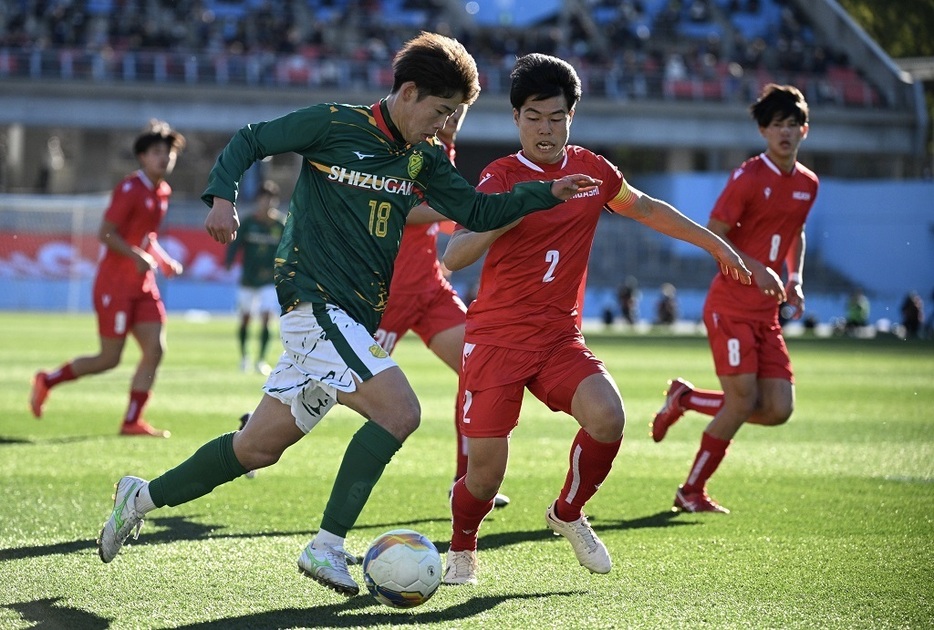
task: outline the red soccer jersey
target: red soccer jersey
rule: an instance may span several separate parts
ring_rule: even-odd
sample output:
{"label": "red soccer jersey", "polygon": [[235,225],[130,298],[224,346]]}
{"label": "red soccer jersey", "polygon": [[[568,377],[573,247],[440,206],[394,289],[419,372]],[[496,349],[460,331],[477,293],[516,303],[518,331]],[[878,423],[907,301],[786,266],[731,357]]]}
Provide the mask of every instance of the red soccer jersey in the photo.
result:
{"label": "red soccer jersey", "polygon": [[[719,197],[711,213],[711,218],[731,225],[727,237],[739,250],[771,268],[780,275],[788,249],[799,234],[814,203],[818,190],[818,177],[798,162],[790,173],[783,173],[764,153],[748,160],[735,170]],[[763,294],[756,285],[743,285],[736,280],[718,273],[711,284],[707,299],[707,307],[719,313],[770,321],[777,318],[778,306],[773,298]]]}
{"label": "red soccer jersey", "polygon": [[[114,224],[118,233],[129,245],[141,247],[149,234],[157,231],[167,210],[171,191],[169,184],[164,181],[155,186],[141,171],[137,171],[120,182],[113,191],[110,205],[104,215],[104,220]],[[150,290],[156,280],[152,271],[140,275],[133,261],[129,258],[107,248],[98,269],[98,277],[114,290],[132,291],[137,290]]]}
{"label": "red soccer jersey", "polygon": [[390,287],[390,295],[419,293],[436,287],[444,278],[437,254],[437,237],[439,230],[439,223],[409,225],[405,227],[396,259],[394,272]]}
{"label": "red soccer jersey", "polygon": [[586,272],[595,232],[601,212],[620,190],[624,181],[618,169],[603,158],[586,149],[572,145],[567,147],[564,160],[555,164],[535,164],[520,152],[497,160],[484,169],[477,189],[485,194],[510,191],[516,183],[532,180],[550,180],[577,173],[585,174],[603,181],[597,189],[577,195],[553,209],[527,215],[517,226],[500,236],[489,249],[482,269],[478,297],[468,310],[465,341],[524,350],[543,349],[579,335],[579,293]]}
{"label": "red soccer jersey", "polygon": [[[406,225],[395,262],[393,276],[390,287],[390,296],[394,294],[410,294],[435,290],[444,277],[437,253],[437,237],[440,227],[440,223]],[[454,143],[449,145],[439,141],[440,146],[447,154],[450,161],[454,164],[456,152]],[[396,300],[392,307],[398,307],[400,301]]]}

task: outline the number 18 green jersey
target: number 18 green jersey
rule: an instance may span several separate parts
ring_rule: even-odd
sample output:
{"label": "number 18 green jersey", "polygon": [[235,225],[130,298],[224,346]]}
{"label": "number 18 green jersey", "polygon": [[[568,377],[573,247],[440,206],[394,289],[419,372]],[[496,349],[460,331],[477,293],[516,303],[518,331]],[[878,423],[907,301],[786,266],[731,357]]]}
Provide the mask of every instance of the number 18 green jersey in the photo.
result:
{"label": "number 18 green jersey", "polygon": [[290,201],[289,212],[275,260],[276,287],[283,315],[302,302],[337,305],[368,329],[375,333],[387,302],[395,259],[409,210],[422,202],[475,232],[497,229],[531,212],[552,207],[562,201],[550,193],[551,182],[528,182],[517,185],[511,192],[492,195],[480,194],[454,169],[439,143],[432,140],[408,144],[391,120],[384,100],[370,107],[339,104],[321,104],[302,109],[273,120],[240,128],[217,159],[202,198],[210,206],[216,196],[235,202],[238,183],[244,172],[256,161],[271,155],[294,152],[302,157],[301,171]]}

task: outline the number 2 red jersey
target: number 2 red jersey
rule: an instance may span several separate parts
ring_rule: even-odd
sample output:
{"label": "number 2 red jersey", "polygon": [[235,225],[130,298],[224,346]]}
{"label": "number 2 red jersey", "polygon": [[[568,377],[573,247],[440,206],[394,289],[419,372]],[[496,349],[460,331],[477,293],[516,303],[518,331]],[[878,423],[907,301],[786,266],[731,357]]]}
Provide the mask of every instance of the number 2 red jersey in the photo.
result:
{"label": "number 2 red jersey", "polygon": [[[149,234],[157,231],[166,213],[172,188],[164,180],[155,186],[140,170],[123,179],[114,189],[109,206],[104,215],[104,220],[114,224],[118,233],[129,245],[141,247]],[[133,260],[108,248],[99,266],[97,279],[112,291],[149,291],[155,288],[155,277],[152,270],[142,275],[137,269]]]}
{"label": "number 2 red jersey", "polygon": [[579,194],[552,209],[526,216],[518,225],[499,237],[489,249],[482,269],[477,299],[468,309],[465,338],[466,342],[529,350],[543,349],[579,336],[579,291],[586,272],[595,232],[601,212],[607,203],[615,197],[625,182],[617,167],[583,147],[569,145],[563,160],[554,164],[535,164],[520,152],[494,161],[483,170],[477,190],[486,193],[507,192],[518,182],[556,179],[569,174],[581,173],[603,181],[597,189]]}
{"label": "number 2 red jersey", "polygon": [[[730,225],[727,237],[739,250],[771,268],[781,276],[783,263],[791,245],[800,233],[817,195],[819,182],[815,174],[798,162],[790,173],[783,173],[764,153],[748,160],[735,170],[719,197],[711,213],[711,218]],[[768,321],[777,318],[778,306],[773,298],[763,295],[756,284],[744,285],[736,280],[718,273],[711,284],[707,299],[707,307],[719,313]]]}

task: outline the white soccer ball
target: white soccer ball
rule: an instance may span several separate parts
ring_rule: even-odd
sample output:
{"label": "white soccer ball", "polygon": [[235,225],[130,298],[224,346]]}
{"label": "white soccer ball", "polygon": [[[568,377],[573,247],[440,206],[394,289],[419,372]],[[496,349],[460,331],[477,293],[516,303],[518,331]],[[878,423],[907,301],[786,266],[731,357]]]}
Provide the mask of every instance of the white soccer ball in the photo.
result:
{"label": "white soccer ball", "polygon": [[366,552],[363,561],[364,582],[372,596],[385,605],[400,608],[410,608],[423,604],[432,596],[439,586],[442,572],[440,555],[433,543],[420,533],[406,529],[398,529],[384,533],[373,541]]}

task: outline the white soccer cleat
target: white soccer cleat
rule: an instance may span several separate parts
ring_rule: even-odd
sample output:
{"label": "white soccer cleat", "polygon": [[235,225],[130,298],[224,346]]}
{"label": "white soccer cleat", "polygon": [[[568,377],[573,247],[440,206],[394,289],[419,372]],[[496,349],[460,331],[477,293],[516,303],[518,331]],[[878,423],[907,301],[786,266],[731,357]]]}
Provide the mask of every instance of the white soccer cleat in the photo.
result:
{"label": "white soccer cleat", "polygon": [[494,498],[494,509],[506,507],[510,504],[510,498],[506,495],[501,493],[497,493]]}
{"label": "white soccer cleat", "polygon": [[130,476],[125,476],[115,485],[114,506],[113,511],[101,530],[98,540],[98,552],[102,562],[110,563],[118,553],[132,531],[136,540],[143,523],[143,516],[135,510],[135,498],[137,493],[147,482],[141,478]]}
{"label": "white soccer cleat", "polygon": [[611,570],[612,562],[607,549],[603,542],[599,539],[584,515],[576,521],[568,522],[558,519],[555,513],[553,504],[546,510],[546,523],[555,533],[564,536],[570,543],[580,564],[592,572],[603,574],[607,573]]}
{"label": "white soccer cleat", "polygon": [[348,554],[342,549],[321,543],[317,544],[313,539],[304,549],[298,560],[298,566],[301,572],[325,586],[343,595],[353,596],[359,594],[359,586],[350,575],[347,566]]}
{"label": "white soccer cleat", "polygon": [[446,558],[446,566],[444,574],[441,580],[443,584],[451,585],[472,584],[478,584],[478,560],[476,550],[464,550],[460,551],[448,551]]}

